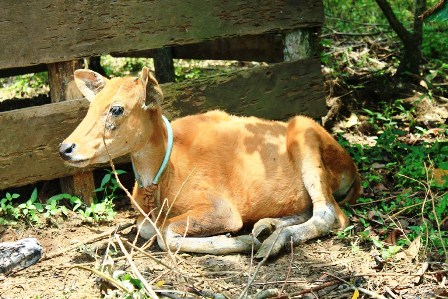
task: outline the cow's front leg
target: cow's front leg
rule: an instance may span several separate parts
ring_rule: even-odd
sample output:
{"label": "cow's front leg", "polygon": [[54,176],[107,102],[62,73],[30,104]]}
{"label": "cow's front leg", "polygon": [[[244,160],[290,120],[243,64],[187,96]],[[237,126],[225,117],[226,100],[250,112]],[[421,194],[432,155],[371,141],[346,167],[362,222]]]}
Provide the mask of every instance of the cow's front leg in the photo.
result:
{"label": "cow's front leg", "polygon": [[167,250],[167,246],[171,251],[193,252],[198,253],[221,254],[244,252],[249,252],[253,248],[258,249],[260,244],[256,239],[248,235],[233,237],[229,237],[223,234],[231,232],[236,232],[240,230],[243,224],[240,214],[232,204],[224,200],[213,200],[210,205],[196,208],[178,216],[169,219],[162,230],[163,239],[158,238],[159,245],[162,249]]}
{"label": "cow's front leg", "polygon": [[312,239],[328,234],[337,222],[337,215],[333,205],[327,204],[313,210],[313,215],[309,220],[304,223],[285,227],[277,229],[265,240],[255,256],[257,258],[263,258],[267,255],[271,256],[276,256],[281,250],[289,245],[292,240],[294,246]]}
{"label": "cow's front leg", "polygon": [[255,223],[252,232],[253,236],[258,239],[262,239],[266,238],[270,235],[276,230],[288,226],[300,224],[305,222],[311,218],[311,211],[297,215],[295,215],[279,218],[265,218],[261,219]]}

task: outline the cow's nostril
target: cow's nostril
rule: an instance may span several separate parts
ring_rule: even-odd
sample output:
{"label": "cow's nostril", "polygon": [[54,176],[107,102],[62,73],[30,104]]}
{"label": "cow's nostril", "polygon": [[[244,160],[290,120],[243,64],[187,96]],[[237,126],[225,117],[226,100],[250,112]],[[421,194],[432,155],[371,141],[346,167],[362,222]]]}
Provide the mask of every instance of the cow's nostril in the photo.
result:
{"label": "cow's nostril", "polygon": [[73,143],[63,143],[60,145],[59,152],[60,156],[65,160],[69,160],[71,159],[71,155],[76,147],[77,146]]}
{"label": "cow's nostril", "polygon": [[72,153],[75,148],[75,144],[72,144],[66,148],[65,153],[70,154],[68,153]]}

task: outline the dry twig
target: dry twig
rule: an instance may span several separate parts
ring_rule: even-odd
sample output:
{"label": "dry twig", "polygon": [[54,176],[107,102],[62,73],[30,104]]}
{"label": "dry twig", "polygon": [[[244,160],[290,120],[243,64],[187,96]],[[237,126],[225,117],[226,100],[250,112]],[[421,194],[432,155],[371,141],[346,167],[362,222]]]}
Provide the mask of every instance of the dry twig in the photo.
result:
{"label": "dry twig", "polygon": [[238,298],[239,299],[245,298],[246,295],[248,291],[255,279],[255,278],[261,267],[267,260],[275,244],[276,243],[281,232],[280,230],[280,232],[277,236],[277,237],[271,245],[267,253],[264,258],[260,261],[255,270],[252,276],[253,277],[250,277],[248,282],[246,286],[243,291]]}
{"label": "dry twig", "polygon": [[130,265],[135,276],[141,281],[147,292],[152,298],[157,299],[159,299],[157,295],[140,272],[133,261],[131,256],[127,251],[119,236],[116,233],[115,237],[123,253],[126,257]]}
{"label": "dry twig", "polygon": [[98,276],[110,283],[122,291],[122,292],[131,293],[131,291],[126,288],[112,277],[104,273],[93,268],[86,267],[82,265],[73,265],[68,269],[66,275],[64,276],[67,276],[68,272],[72,269],[77,268],[92,272],[93,273]]}
{"label": "dry twig", "polygon": [[292,237],[291,236],[290,243],[290,248],[291,252],[290,257],[290,261],[288,266],[287,273],[285,279],[285,284],[284,282],[280,290],[279,294],[282,294],[286,285],[286,281],[289,279],[291,272],[294,255],[294,246]]}

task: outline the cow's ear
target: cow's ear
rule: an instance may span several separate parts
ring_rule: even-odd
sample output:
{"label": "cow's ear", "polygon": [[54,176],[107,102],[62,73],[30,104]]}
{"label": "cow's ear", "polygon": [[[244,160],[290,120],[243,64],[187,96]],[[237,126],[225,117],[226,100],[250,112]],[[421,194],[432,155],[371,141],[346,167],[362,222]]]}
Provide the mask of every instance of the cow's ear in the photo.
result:
{"label": "cow's ear", "polygon": [[90,102],[94,99],[95,95],[101,91],[107,83],[108,79],[97,73],[93,71],[84,69],[79,69],[74,72],[74,76],[75,82],[77,86],[86,99],[90,101]]}
{"label": "cow's ear", "polygon": [[151,73],[147,67],[143,67],[141,74],[142,83],[146,90],[144,102],[143,107],[146,109],[151,109],[161,104],[163,99],[163,93],[156,79]]}

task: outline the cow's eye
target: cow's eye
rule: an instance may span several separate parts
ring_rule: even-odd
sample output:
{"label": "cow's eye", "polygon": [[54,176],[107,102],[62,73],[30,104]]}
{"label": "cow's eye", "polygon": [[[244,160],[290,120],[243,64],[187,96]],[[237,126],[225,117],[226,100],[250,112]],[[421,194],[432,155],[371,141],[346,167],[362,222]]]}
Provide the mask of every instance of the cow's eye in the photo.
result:
{"label": "cow's eye", "polygon": [[110,114],[113,116],[119,116],[123,114],[124,110],[125,109],[121,106],[112,106],[110,110]]}

